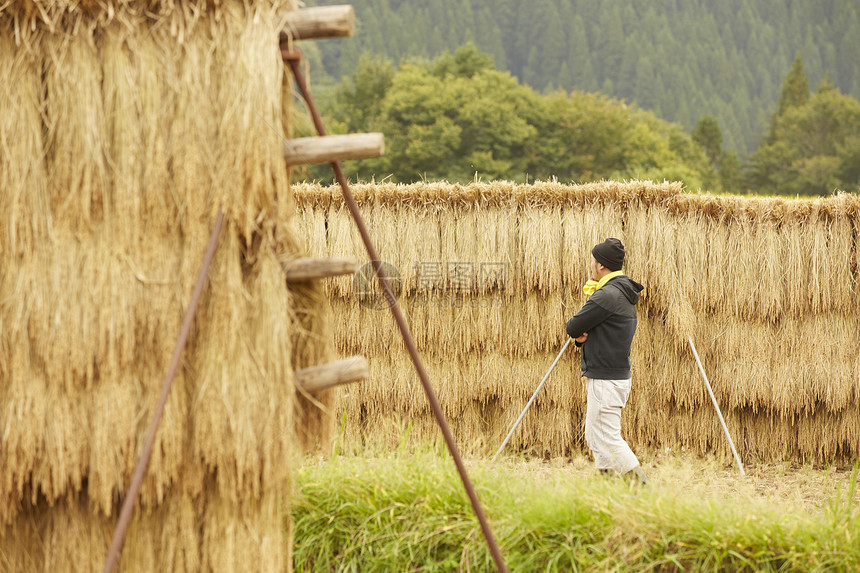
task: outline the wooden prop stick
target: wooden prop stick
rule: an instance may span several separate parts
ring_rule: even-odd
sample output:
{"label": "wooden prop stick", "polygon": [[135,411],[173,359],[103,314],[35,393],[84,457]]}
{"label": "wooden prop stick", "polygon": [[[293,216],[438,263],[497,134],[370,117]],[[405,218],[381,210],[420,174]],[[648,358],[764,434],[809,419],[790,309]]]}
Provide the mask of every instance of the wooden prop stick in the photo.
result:
{"label": "wooden prop stick", "polygon": [[710,397],[730,446],[732,452],[741,476],[745,476],[745,472],[742,463],[736,450],[717,402],[694,345],[691,337],[688,337],[689,344],[692,350],[699,369],[704,380]]}
{"label": "wooden prop stick", "polygon": [[517,420],[516,421],[491,461],[495,461],[498,457],[523,419],[525,415],[535,400],[538,394],[546,382],[572,340],[572,338],[568,338],[562,349],[541,382],[540,383]]}

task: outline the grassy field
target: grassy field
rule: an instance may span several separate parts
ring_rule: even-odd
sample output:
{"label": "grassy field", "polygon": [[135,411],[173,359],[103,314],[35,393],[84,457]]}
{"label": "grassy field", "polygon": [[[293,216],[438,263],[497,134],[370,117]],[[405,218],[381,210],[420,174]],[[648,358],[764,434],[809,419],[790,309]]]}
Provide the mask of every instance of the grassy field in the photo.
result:
{"label": "grassy field", "polygon": [[[495,465],[487,460],[468,460],[469,472],[511,571],[860,571],[860,494],[857,490],[857,471],[773,465],[746,468],[748,477],[742,479],[728,461],[694,459],[690,456],[664,453],[642,456],[652,482],[645,488],[597,475],[588,459],[548,460],[504,459]],[[494,571],[494,566],[454,466],[445,452],[427,449],[418,453],[393,452],[373,457],[343,457],[305,459],[296,483],[300,492],[293,508],[296,571]]]}

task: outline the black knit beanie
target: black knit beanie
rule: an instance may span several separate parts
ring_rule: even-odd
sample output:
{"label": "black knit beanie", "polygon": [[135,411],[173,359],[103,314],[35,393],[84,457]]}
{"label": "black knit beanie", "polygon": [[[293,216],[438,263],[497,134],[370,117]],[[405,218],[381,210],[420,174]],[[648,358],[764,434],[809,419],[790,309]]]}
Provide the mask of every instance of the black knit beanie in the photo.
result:
{"label": "black knit beanie", "polygon": [[605,241],[594,246],[592,250],[592,255],[596,261],[612,271],[616,271],[621,270],[625,255],[625,248],[619,239],[615,238],[607,238]]}

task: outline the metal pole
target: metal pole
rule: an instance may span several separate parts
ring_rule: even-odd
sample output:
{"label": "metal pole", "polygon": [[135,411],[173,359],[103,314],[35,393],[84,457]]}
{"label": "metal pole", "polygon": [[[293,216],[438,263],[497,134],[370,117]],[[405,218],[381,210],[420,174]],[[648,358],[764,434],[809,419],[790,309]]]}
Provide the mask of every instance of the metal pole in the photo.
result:
{"label": "metal pole", "polygon": [[135,468],[130,485],[123,502],[106,560],[103,573],[111,573],[116,565],[123,546],[126,533],[132,516],[139,491],[150,460],[157,432],[177,369],[193,323],[201,295],[223,226],[224,214],[219,210],[199,272],[171,359],[168,369],[146,436],[142,452]]}
{"label": "metal pole", "polygon": [[[468,474],[452,433],[431,384],[427,373],[401,308],[386,278],[379,257],[339,161],[330,165],[342,190],[345,202],[354,220],[369,256],[383,292],[416,370],[434,416],[440,428],[449,451],[452,457],[481,528],[495,563],[500,573],[507,573],[508,570]],[[318,133],[322,136],[326,135],[326,131],[302,73],[299,54],[287,50],[282,46],[282,58],[290,65],[297,85],[306,103]]]}
{"label": "metal pole", "polygon": [[745,477],[745,472],[742,463],[736,450],[717,402],[694,345],[691,337],[687,337],[702,376],[705,382],[707,390],[709,394],[727,439],[741,475]]}
{"label": "metal pole", "polygon": [[573,339],[569,337],[567,341],[553,363],[522,412],[516,421],[502,444],[491,461],[495,461],[502,451],[512,436],[514,432],[535,400],[537,396],[570,343]]}

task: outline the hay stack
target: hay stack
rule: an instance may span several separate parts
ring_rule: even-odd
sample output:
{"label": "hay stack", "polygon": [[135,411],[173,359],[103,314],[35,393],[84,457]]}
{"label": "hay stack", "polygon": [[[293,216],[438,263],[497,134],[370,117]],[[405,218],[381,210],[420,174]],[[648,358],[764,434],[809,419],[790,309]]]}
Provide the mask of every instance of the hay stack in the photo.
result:
{"label": "hay stack", "polygon": [[312,409],[295,394],[293,370],[328,359],[333,347],[319,289],[287,290],[280,263],[305,252],[287,224],[294,206],[276,125],[287,132],[284,70],[278,47],[279,19],[297,4],[292,0],[198,2],[86,2],[33,0],[0,5],[0,178],[0,466],[0,570],[82,571],[102,568],[120,502],[131,477],[217,211],[223,209],[226,223],[189,342],[170,396],[121,561],[121,571],[280,570],[291,568],[284,526],[289,510],[290,466],[296,443],[324,441],[332,419],[317,412],[331,406],[332,396],[314,397]]}
{"label": "hay stack", "polygon": [[[580,186],[540,183],[525,186],[499,182],[464,186],[443,184],[356,186],[355,193],[368,217],[382,257],[399,267],[405,287],[401,300],[443,405],[454,424],[462,447],[477,453],[495,450],[565,341],[564,324],[585,301],[580,288],[587,278],[590,247],[608,236],[619,236],[629,248],[625,271],[648,288],[639,309],[639,329],[633,346],[634,390],[625,417],[626,434],[636,446],[729,452],[686,341],[693,336],[738,448],[749,459],[848,460],[860,454],[860,370],[858,260],[860,200],[851,194],[816,200],[752,199],[683,194],[678,184],[604,182]],[[357,447],[397,444],[408,426],[414,439],[435,439],[438,434],[389,314],[355,304],[348,280],[331,286],[337,316],[344,316],[344,327],[334,334],[342,354],[362,353],[371,359],[373,380],[352,391],[342,406],[347,417],[346,438]],[[583,447],[584,388],[579,379],[579,354],[572,351],[557,369],[513,440],[516,447],[547,455],[562,455]],[[324,254],[362,256],[336,189],[305,185],[296,188],[298,218],[309,235],[327,238]],[[482,279],[482,270],[498,262],[504,269],[503,285]]]}

